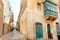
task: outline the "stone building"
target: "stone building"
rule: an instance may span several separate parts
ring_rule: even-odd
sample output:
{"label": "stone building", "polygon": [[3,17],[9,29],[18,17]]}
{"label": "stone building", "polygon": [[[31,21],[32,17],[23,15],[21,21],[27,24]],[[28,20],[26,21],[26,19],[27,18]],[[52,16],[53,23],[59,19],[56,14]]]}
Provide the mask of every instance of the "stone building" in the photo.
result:
{"label": "stone building", "polygon": [[20,12],[17,20],[16,27],[20,33]]}
{"label": "stone building", "polygon": [[2,36],[2,32],[3,20],[3,14],[4,6],[2,0],[0,0],[0,38]]}
{"label": "stone building", "polygon": [[12,30],[13,26],[13,23],[14,19],[13,21],[14,16],[13,13],[11,13],[9,22],[10,26],[10,30]]}
{"label": "stone building", "polygon": [[58,0],[21,0],[21,7],[20,11],[17,22],[17,27],[20,32],[28,39],[31,40],[36,40],[34,39],[39,40],[46,40],[50,39],[54,40],[58,40],[58,35],[60,35],[60,14],[59,9]]}
{"label": "stone building", "polygon": [[4,15],[2,16],[4,16],[3,20],[4,18],[3,22],[4,22],[3,28],[2,31],[3,29],[3,34],[5,34],[9,32],[10,30],[10,24],[9,24],[11,13],[11,8],[9,2],[9,0],[3,0],[4,8]]}

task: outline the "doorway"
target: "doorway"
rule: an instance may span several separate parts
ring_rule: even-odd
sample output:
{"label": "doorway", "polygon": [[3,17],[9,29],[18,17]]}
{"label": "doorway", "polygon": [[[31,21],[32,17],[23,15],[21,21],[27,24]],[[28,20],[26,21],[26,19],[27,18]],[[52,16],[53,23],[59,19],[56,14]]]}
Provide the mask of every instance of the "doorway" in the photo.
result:
{"label": "doorway", "polygon": [[48,24],[47,27],[48,33],[48,37],[49,39],[53,39],[50,27],[50,24]]}
{"label": "doorway", "polygon": [[3,23],[2,30],[2,35],[4,35],[4,25]]}
{"label": "doorway", "polygon": [[40,23],[36,23],[36,38],[43,38],[42,26],[42,24]]}

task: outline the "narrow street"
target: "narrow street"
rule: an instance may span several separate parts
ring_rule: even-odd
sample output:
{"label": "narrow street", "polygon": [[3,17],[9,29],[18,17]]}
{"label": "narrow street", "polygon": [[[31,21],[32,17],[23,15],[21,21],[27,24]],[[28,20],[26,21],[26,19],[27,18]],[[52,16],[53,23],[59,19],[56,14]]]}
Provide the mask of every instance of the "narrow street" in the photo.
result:
{"label": "narrow street", "polygon": [[60,40],[60,0],[0,0],[0,40]]}
{"label": "narrow street", "polygon": [[0,38],[0,40],[26,40],[24,36],[19,32],[15,30],[12,31],[5,35]]}

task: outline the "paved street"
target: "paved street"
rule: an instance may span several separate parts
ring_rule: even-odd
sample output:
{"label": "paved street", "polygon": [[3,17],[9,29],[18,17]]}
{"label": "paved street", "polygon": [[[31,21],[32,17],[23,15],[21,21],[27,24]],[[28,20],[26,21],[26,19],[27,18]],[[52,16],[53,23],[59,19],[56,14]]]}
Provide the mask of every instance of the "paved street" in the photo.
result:
{"label": "paved street", "polygon": [[26,40],[24,36],[19,32],[15,30],[11,32],[10,32],[7,34],[1,37],[0,40]]}

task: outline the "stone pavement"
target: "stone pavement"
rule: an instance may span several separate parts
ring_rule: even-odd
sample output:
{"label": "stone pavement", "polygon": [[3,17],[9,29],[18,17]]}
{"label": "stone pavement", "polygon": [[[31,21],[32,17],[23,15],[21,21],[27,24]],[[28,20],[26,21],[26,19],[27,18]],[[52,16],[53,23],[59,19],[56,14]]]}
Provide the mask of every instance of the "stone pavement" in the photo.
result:
{"label": "stone pavement", "polygon": [[1,37],[0,40],[26,40],[26,38],[19,32],[15,30],[11,32],[10,32],[7,34]]}
{"label": "stone pavement", "polygon": [[[3,35],[0,39],[1,40],[27,40],[21,33],[15,30],[12,31],[8,33],[9,34]],[[39,38],[41,39],[34,39],[37,40],[45,40],[47,39],[43,39]],[[48,39],[51,40],[53,39]],[[30,40],[29,38],[28,40]]]}

